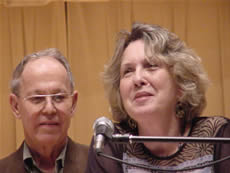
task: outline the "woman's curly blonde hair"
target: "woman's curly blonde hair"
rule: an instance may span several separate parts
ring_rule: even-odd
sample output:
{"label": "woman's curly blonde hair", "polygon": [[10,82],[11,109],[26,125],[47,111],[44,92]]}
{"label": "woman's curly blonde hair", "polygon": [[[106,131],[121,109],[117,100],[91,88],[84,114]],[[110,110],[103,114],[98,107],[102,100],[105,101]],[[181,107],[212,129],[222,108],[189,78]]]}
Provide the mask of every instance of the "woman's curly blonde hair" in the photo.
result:
{"label": "woman's curly blonde hair", "polygon": [[103,75],[104,81],[105,91],[108,97],[113,117],[114,120],[119,122],[128,120],[129,116],[125,110],[123,106],[122,101],[120,95],[119,87],[120,83],[120,68],[123,54],[128,45],[132,42],[138,40],[142,40],[145,45],[145,52],[149,62],[153,60],[164,64],[168,67],[171,74],[182,92],[182,96],[179,101],[185,106],[185,110],[186,114],[184,118],[185,122],[186,123],[190,122],[193,118],[200,115],[204,109],[206,105],[206,100],[205,93],[207,89],[209,82],[208,78],[201,64],[201,59],[189,48],[186,45],[178,36],[164,28],[157,25],[152,25],[140,23],[133,24],[131,32],[123,31],[119,32],[119,38],[116,44],[116,48],[114,54],[108,63],[105,67]]}

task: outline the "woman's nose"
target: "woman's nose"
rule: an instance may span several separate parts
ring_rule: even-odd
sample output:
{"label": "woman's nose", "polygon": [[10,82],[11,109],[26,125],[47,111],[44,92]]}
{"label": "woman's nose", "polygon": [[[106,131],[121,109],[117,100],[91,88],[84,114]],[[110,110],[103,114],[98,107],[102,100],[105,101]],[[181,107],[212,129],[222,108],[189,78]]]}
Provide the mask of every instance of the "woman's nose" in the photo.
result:
{"label": "woman's nose", "polygon": [[136,70],[134,74],[134,79],[133,77],[134,84],[136,87],[140,87],[146,84],[147,82],[145,79],[145,74],[143,70]]}

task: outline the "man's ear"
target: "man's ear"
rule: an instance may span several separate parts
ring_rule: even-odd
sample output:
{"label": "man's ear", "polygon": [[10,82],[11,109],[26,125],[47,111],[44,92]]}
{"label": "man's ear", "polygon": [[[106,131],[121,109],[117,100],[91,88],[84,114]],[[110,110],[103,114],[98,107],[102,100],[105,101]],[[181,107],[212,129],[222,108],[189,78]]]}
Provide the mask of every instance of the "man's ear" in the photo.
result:
{"label": "man's ear", "polygon": [[71,113],[73,116],[74,111],[75,111],[78,99],[78,92],[75,90],[72,97],[72,102]]}
{"label": "man's ear", "polygon": [[9,101],[11,106],[11,108],[15,117],[19,119],[21,118],[20,112],[19,109],[19,105],[18,101],[19,103],[18,96],[14,95],[16,94],[11,93],[9,97]]}

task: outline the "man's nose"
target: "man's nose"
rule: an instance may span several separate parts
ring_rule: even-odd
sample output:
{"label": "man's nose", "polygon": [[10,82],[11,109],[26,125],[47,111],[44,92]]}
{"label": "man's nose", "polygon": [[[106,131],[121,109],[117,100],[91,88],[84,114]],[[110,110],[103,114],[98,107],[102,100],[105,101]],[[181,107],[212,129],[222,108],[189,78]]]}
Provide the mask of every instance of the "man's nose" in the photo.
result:
{"label": "man's nose", "polygon": [[47,96],[45,100],[44,107],[43,106],[43,111],[49,114],[51,114],[55,112],[56,112],[56,108],[51,96]]}

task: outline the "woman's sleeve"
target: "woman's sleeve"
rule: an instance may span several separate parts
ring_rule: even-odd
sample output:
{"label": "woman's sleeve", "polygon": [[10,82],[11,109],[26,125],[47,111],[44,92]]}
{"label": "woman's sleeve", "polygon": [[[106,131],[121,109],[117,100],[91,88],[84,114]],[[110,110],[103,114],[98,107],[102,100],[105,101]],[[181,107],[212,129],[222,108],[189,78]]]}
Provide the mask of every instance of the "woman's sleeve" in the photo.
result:
{"label": "woman's sleeve", "polygon": [[[214,160],[218,160],[223,158],[227,156],[230,156],[230,143],[226,144],[222,144],[220,143],[215,145],[214,156]],[[229,159],[215,165],[214,167],[215,173],[229,173],[230,167],[230,159]],[[228,119],[228,123],[223,126],[219,131],[216,137],[221,137],[230,138],[230,122]]]}
{"label": "woman's sleeve", "polygon": [[[94,150],[93,148],[94,142],[93,137],[92,139],[88,156],[88,161],[85,173],[122,173],[122,165],[119,163],[115,161],[109,159],[102,156],[98,156]],[[103,153],[117,158],[122,159],[123,148],[122,150],[122,144],[115,144],[111,141],[106,141],[103,151]]]}

